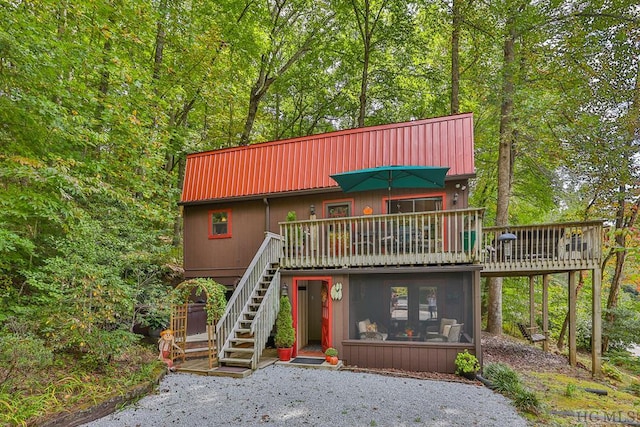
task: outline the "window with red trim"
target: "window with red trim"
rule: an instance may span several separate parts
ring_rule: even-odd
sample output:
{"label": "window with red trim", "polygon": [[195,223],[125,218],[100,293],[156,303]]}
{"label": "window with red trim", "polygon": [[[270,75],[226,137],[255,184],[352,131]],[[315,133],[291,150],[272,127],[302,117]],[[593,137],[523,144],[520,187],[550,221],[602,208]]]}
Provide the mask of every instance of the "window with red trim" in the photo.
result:
{"label": "window with red trim", "polygon": [[209,211],[209,239],[222,238],[227,238],[231,237],[231,210],[218,210],[214,211]]}

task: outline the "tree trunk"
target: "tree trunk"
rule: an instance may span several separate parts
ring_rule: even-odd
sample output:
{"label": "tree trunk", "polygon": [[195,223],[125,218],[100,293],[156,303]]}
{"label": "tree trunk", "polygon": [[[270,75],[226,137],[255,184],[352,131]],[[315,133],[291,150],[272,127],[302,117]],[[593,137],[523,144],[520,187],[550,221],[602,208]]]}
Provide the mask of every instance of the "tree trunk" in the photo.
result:
{"label": "tree trunk", "polygon": [[[514,17],[510,16],[507,21],[507,27],[508,33],[504,42],[504,52],[501,115],[500,120],[500,131],[498,170],[498,187],[496,221],[497,226],[508,226],[508,215],[513,175],[514,149],[514,130],[513,99],[515,90],[514,79],[515,55],[515,44],[517,36]],[[502,278],[489,278],[487,329],[490,333],[498,335],[502,334]]]}
{"label": "tree trunk", "polygon": [[[558,338],[557,343],[558,350],[562,351],[564,344],[564,340],[569,322],[569,312],[567,312],[566,316],[565,316],[561,330]],[[582,271],[579,274],[579,278],[578,283],[576,289],[576,301],[580,291],[584,285],[584,277]]]}
{"label": "tree trunk", "polygon": [[459,110],[459,40],[461,20],[460,3],[461,0],[453,0],[453,4],[452,17],[453,25],[451,37],[451,56],[452,54],[451,63],[451,114],[457,114]]}

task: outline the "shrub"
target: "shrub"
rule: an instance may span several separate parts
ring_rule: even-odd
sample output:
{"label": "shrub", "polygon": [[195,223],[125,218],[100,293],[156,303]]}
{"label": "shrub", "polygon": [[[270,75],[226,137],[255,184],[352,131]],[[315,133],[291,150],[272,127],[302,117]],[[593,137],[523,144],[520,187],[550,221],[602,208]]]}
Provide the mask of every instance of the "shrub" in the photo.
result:
{"label": "shrub", "polygon": [[464,352],[457,354],[455,361],[456,369],[455,373],[458,375],[467,376],[475,376],[475,374],[480,368],[479,362],[475,355],[469,353],[468,350],[464,350]]}
{"label": "shrub", "polygon": [[540,403],[535,393],[527,389],[523,386],[517,373],[505,364],[499,363],[494,363],[487,365],[484,371],[485,376],[493,385],[495,390],[512,399],[516,407],[520,410],[534,414],[538,414],[540,410]]}
{"label": "shrub", "polygon": [[281,296],[280,301],[280,307],[276,321],[276,333],[274,339],[276,347],[281,348],[288,348],[292,347],[295,340],[295,331],[293,327],[293,322],[291,309],[291,305],[287,296]]}
{"label": "shrub", "polygon": [[333,348],[334,347],[330,347],[325,350],[325,355],[330,357],[334,357],[338,355],[338,353],[337,349]]}
{"label": "shrub", "polygon": [[484,372],[485,377],[493,384],[495,390],[506,395],[513,395],[520,384],[520,380],[516,372],[503,363],[492,363],[485,367]]}
{"label": "shrub", "polygon": [[43,369],[45,369],[53,362],[53,355],[50,349],[46,348],[44,341],[31,335],[24,335],[5,332],[0,335],[0,386],[6,386],[11,384],[15,378],[25,378]]}

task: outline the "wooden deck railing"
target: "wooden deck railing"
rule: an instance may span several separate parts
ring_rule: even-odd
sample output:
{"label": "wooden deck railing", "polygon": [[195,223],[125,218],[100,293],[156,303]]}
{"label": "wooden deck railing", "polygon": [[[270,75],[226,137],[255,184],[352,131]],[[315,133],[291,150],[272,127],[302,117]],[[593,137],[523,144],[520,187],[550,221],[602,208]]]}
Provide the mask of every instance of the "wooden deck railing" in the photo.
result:
{"label": "wooden deck railing", "polygon": [[281,263],[282,268],[314,268],[399,265],[470,263],[481,259],[480,246],[476,244],[476,238],[481,235],[483,209],[466,209],[464,210],[439,211],[403,214],[371,215],[355,217],[287,222],[280,223],[280,231],[285,240],[284,254]]}
{"label": "wooden deck railing", "polygon": [[[482,227],[483,208],[458,210],[386,215],[371,215],[333,219],[309,220],[280,223],[280,231],[285,240],[285,246],[281,266],[287,269],[450,264],[478,263],[483,265],[483,274],[556,271],[588,269],[598,266],[601,260],[602,221],[595,221],[503,227]],[[511,239],[500,237],[509,232]]]}
{"label": "wooden deck railing", "polygon": [[532,271],[556,271],[590,269],[600,265],[602,256],[602,221],[589,221],[521,226],[497,227],[485,227],[482,234],[481,245],[483,256],[483,273],[502,273]]}

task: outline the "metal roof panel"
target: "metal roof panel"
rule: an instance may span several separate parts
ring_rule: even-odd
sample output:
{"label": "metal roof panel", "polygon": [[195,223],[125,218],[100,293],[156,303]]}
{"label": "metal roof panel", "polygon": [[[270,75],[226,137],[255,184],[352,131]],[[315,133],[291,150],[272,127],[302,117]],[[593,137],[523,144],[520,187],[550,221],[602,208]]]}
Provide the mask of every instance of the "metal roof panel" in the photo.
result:
{"label": "metal roof panel", "polygon": [[475,174],[473,150],[473,117],[471,113],[370,127],[358,128],[321,134],[191,154],[187,158],[181,204],[216,199],[256,196],[278,193],[338,187],[329,175],[365,168],[393,165],[446,166],[450,168],[448,176],[469,176]]}

